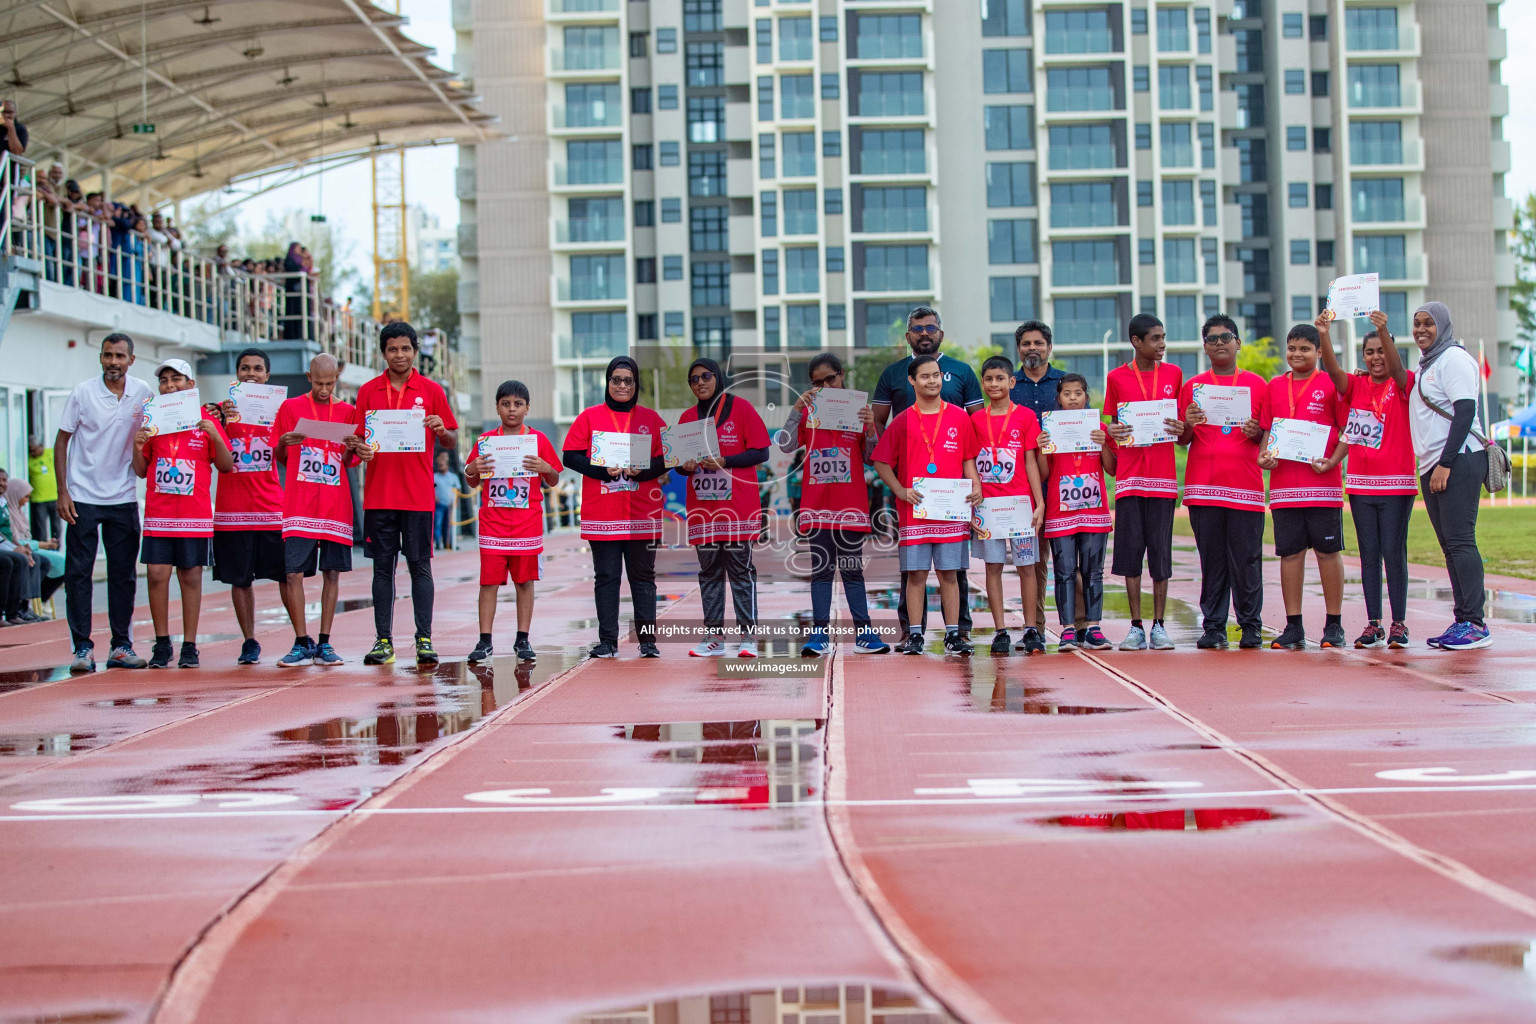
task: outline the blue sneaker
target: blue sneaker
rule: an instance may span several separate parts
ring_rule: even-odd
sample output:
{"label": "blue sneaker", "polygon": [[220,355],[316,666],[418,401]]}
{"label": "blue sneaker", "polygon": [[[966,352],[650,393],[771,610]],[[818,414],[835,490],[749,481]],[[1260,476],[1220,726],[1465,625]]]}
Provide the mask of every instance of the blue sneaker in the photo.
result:
{"label": "blue sneaker", "polygon": [[316,652],[315,648],[300,642],[295,642],[289,653],[276,663],[282,667],[294,667],[310,663],[314,659]]}
{"label": "blue sneaker", "polygon": [[312,663],[317,666],[330,667],[344,664],[344,660],[338,654],[332,644],[325,642],[317,645],[311,649]]}
{"label": "blue sneaker", "polygon": [[816,630],[809,635],[801,651],[802,657],[821,657],[827,655],[831,650],[826,631],[822,630]]}
{"label": "blue sneaker", "polygon": [[864,630],[858,634],[854,649],[856,653],[867,654],[882,654],[889,653],[891,649],[890,645],[884,642],[878,634],[872,630]]}
{"label": "blue sneaker", "polygon": [[1441,643],[1445,638],[1458,630],[1462,623],[1458,621],[1440,634],[1429,638],[1426,641],[1427,646],[1437,649],[1441,647]]}
{"label": "blue sneaker", "polygon": [[1470,622],[1461,622],[1440,638],[1439,647],[1443,650],[1460,651],[1486,648],[1492,645],[1491,633],[1487,628]]}
{"label": "blue sneaker", "polygon": [[1058,651],[1062,653],[1069,653],[1078,649],[1078,640],[1075,628],[1068,625],[1061,630],[1058,647]]}
{"label": "blue sneaker", "polygon": [[259,663],[261,650],[259,642],[252,638],[244,640],[241,652],[237,660],[238,665],[254,665]]}

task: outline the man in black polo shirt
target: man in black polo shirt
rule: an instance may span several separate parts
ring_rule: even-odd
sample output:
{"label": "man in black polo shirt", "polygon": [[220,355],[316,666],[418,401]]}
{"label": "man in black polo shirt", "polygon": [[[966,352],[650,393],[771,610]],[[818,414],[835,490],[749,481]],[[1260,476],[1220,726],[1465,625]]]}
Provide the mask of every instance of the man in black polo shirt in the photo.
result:
{"label": "man in black polo shirt", "polygon": [[29,141],[28,131],[25,126],[17,120],[17,108],[14,100],[7,98],[0,102],[0,146],[17,156],[24,155]]}
{"label": "man in black polo shirt", "polygon": [[[962,407],[968,414],[983,405],[985,400],[975,373],[968,364],[938,352],[944,337],[941,319],[937,311],[930,307],[919,305],[908,314],[906,339],[912,354],[889,365],[882,373],[870,401],[877,429],[882,432],[891,419],[915,403],[915,392],[907,371],[912,355],[935,355],[944,374],[940,397],[945,402]],[[960,594],[959,632],[968,638],[972,622],[969,607],[969,592],[966,574],[963,569],[956,575]],[[898,603],[898,615],[902,637],[908,636],[909,616],[905,601],[907,573],[901,573],[902,598]],[[919,624],[926,631],[926,607],[921,610]]]}

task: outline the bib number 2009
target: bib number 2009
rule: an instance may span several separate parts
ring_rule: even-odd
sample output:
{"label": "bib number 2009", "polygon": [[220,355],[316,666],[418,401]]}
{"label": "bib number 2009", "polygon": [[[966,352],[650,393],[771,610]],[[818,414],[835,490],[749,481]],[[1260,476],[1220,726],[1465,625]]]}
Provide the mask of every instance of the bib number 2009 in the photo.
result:
{"label": "bib number 2009", "polygon": [[1005,484],[1012,482],[1016,468],[1016,455],[1012,448],[990,447],[984,446],[979,449],[976,461],[977,471],[982,482],[987,483]]}
{"label": "bib number 2009", "polygon": [[302,447],[300,451],[298,478],[300,482],[330,486],[341,486],[341,475],[340,455],[329,450],[311,447]]}
{"label": "bib number 2009", "polygon": [[1102,481],[1097,475],[1091,476],[1064,476],[1059,479],[1059,496],[1061,509],[1065,511],[1079,511],[1099,508],[1103,502],[1103,492]]}

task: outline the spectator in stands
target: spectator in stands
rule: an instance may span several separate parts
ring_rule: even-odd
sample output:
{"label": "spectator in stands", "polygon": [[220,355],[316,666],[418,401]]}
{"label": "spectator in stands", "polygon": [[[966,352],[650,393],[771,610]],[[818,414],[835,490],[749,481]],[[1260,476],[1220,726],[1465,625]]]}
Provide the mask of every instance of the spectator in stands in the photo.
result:
{"label": "spectator in stands", "polygon": [[438,331],[433,328],[422,333],[420,341],[420,372],[430,376],[435,373],[435,351],[438,345]]}
{"label": "spectator in stands", "polygon": [[73,273],[69,268],[73,261],[72,224],[73,203],[67,197],[65,185],[65,173],[62,165],[55,163],[50,168],[46,176],[38,180],[37,185],[39,196],[43,203],[44,269],[47,280],[59,282],[61,265],[64,269],[64,284],[73,284]]}
{"label": "spectator in stands", "polygon": [[282,335],[285,340],[298,340],[302,338],[307,282],[305,275],[306,270],[300,242],[292,241],[281,264],[280,272],[284,274],[285,301],[282,328]]}
{"label": "spectator in stands", "polygon": [[0,102],[0,138],[8,151],[15,155],[24,155],[28,144],[28,132],[24,124],[17,120],[17,107],[14,100],[8,98]]}
{"label": "spectator in stands", "polygon": [[166,232],[164,215],[158,212],[151,215],[148,231],[149,246],[147,252],[150,265],[150,306],[162,309],[171,309],[168,299],[171,271],[171,255],[173,248],[180,249],[180,239],[175,240]]}

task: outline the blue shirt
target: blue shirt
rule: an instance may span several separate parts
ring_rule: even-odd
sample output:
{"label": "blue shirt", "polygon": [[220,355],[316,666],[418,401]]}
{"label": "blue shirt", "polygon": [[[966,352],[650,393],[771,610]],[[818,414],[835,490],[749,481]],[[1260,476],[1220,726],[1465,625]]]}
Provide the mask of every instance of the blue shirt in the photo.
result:
{"label": "blue shirt", "polygon": [[[970,365],[941,353],[937,358],[943,377],[941,400],[969,410],[985,401],[978,380]],[[915,389],[908,375],[908,367],[912,357],[908,357],[891,364],[882,372],[871,400],[872,404],[889,405],[891,410],[890,420],[915,403]]]}
{"label": "blue shirt", "polygon": [[1058,407],[1058,396],[1059,382],[1065,375],[1065,371],[1052,366],[1047,368],[1046,374],[1038,383],[1031,380],[1026,374],[1023,368],[1019,367],[1016,372],[1016,382],[1010,393],[1011,400],[1016,404],[1032,409],[1038,417],[1045,411],[1055,411]]}
{"label": "blue shirt", "polygon": [[435,472],[434,477],[435,500],[438,507],[452,506],[455,498],[455,492],[458,482],[458,478],[453,472]]}

